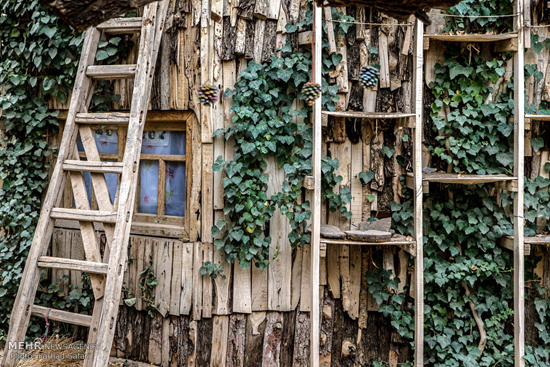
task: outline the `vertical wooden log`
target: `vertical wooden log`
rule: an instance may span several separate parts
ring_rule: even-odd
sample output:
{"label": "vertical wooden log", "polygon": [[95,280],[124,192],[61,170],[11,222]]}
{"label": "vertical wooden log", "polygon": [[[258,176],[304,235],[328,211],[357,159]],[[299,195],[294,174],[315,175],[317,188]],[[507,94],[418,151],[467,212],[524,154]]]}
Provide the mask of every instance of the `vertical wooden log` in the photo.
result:
{"label": "vertical wooden log", "polygon": [[282,338],[283,320],[282,313],[278,312],[267,312],[266,323],[263,346],[262,367],[276,367],[280,365],[281,340]]}
{"label": "vertical wooden log", "polygon": [[[266,327],[265,316],[265,312],[256,312],[248,315],[246,326],[245,358],[244,367],[257,367],[260,361],[262,361],[263,351],[264,332]],[[257,319],[259,315],[261,319]]]}
{"label": "vertical wooden log", "polygon": [[246,338],[245,340],[246,330],[246,316],[243,314],[232,314],[229,318],[229,331],[227,343],[227,350],[226,367],[244,367],[245,348]]}

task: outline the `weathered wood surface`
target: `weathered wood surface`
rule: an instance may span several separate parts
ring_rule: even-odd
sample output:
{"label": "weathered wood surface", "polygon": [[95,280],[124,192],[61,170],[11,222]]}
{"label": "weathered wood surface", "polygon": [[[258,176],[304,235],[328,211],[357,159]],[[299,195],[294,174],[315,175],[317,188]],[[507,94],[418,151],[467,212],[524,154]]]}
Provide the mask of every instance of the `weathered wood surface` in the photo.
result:
{"label": "weathered wood surface", "polygon": [[92,26],[94,26],[131,11],[142,7],[156,0],[96,0],[92,2],[83,0],[58,0],[54,2],[43,0],[46,6],[48,6],[66,22],[77,30],[81,32]]}

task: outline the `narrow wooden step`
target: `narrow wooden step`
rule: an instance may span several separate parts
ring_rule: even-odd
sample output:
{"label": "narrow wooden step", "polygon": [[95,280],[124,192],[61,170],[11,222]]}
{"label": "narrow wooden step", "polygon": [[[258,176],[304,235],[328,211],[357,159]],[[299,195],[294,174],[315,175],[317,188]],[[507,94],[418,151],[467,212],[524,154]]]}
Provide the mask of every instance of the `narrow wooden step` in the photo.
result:
{"label": "narrow wooden step", "polygon": [[43,256],[38,258],[38,267],[45,268],[51,268],[68,270],[81,271],[90,273],[95,274],[101,274],[106,275],[108,270],[108,264],[89,261],[76,260],[63,258],[51,257],[47,256]]}
{"label": "narrow wooden step", "polygon": [[77,113],[75,120],[75,122],[80,124],[101,125],[128,125],[129,121],[130,115],[129,113],[112,112],[108,113]]}
{"label": "narrow wooden step", "polygon": [[59,310],[36,305],[32,305],[32,309],[31,314],[37,316],[44,318],[47,316],[49,320],[52,320],[81,326],[90,327],[92,319],[92,316],[80,314]]}
{"label": "narrow wooden step", "polygon": [[141,32],[142,22],[142,17],[135,17],[133,18],[120,18],[112,19],[101,24],[96,27],[100,30],[103,30],[105,34],[113,35],[133,33]]}
{"label": "narrow wooden step", "polygon": [[65,208],[53,208],[51,212],[51,219],[57,219],[72,220],[92,222],[111,223],[116,223],[117,213],[115,212],[111,212],[92,210],[67,209]]}
{"label": "narrow wooden step", "polygon": [[98,65],[88,66],[86,73],[87,76],[98,80],[130,79],[134,78],[136,69],[136,64],[130,64],[126,65]]}
{"label": "narrow wooden step", "polygon": [[123,169],[123,163],[113,162],[94,162],[90,161],[70,160],[66,160],[63,165],[63,169],[67,171],[87,172],[102,173],[112,173],[121,174]]}

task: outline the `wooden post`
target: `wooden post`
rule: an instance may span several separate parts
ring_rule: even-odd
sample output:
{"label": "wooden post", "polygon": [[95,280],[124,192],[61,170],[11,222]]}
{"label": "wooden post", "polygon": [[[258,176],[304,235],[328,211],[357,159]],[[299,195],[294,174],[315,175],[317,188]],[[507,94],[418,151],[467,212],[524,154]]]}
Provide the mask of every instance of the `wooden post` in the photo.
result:
{"label": "wooden post", "polygon": [[514,317],[515,367],[525,367],[524,354],[524,332],[525,328],[524,321],[524,304],[525,300],[524,295],[524,177],[524,120],[525,116],[524,105],[524,46],[523,10],[524,0],[516,0],[516,9],[517,17],[513,27],[518,33],[518,43],[517,52],[514,58],[514,112],[514,175],[517,179],[518,191],[514,196],[514,310]]}
{"label": "wooden post", "polygon": [[[310,320],[311,324],[310,333],[310,365],[313,367],[319,366],[319,278],[320,256],[320,236],[321,214],[321,181],[322,121],[321,110],[322,106],[321,97],[316,102],[313,109],[313,159],[312,166],[314,181],[314,196],[312,208],[313,220],[312,218],[311,257],[311,309]],[[322,84],[321,68],[322,64],[322,9],[314,4],[314,42],[316,46],[314,50],[313,61],[316,66],[313,78],[315,83]]]}
{"label": "wooden post", "polygon": [[415,366],[423,366],[423,354],[424,340],[423,335],[424,327],[423,270],[423,242],[422,225],[423,221],[422,162],[422,145],[423,107],[423,77],[422,73],[423,69],[423,23],[418,19],[416,19],[415,32],[414,78],[415,88],[415,107],[416,121],[414,135],[414,152],[413,156],[414,178],[414,228],[416,245],[415,268],[415,290],[414,294],[415,300]]}

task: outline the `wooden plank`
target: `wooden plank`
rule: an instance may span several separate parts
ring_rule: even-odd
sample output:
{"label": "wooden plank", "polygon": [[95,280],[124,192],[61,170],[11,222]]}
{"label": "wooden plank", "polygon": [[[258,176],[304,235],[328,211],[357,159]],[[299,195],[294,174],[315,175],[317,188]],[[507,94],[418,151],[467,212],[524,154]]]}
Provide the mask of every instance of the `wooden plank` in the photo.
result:
{"label": "wooden plank", "polygon": [[173,241],[172,264],[172,276],[170,286],[170,293],[169,314],[175,316],[180,316],[180,296],[182,277],[182,267],[183,243],[180,241]]}
{"label": "wooden plank", "polygon": [[[288,239],[288,235],[290,231],[290,225],[286,216],[277,209],[272,216],[270,223],[270,236],[272,240],[269,252],[270,265],[267,269],[268,275],[268,310],[291,311],[291,276],[292,250]],[[284,169],[278,168],[275,157],[269,157],[267,160],[267,166],[266,171],[270,173],[267,194],[268,198],[282,190],[285,177]]]}
{"label": "wooden plank", "polygon": [[[202,314],[203,318],[212,318],[213,298],[213,279],[208,275],[202,276],[203,286]],[[202,243],[203,259],[203,263],[209,262],[213,263],[213,252],[214,246],[210,243]]]}
{"label": "wooden plank", "polygon": [[202,217],[202,241],[205,243],[213,243],[212,232],[212,228],[214,224],[213,190],[213,145],[211,144],[203,144],[202,149],[202,188],[201,195]]}
{"label": "wooden plank", "polygon": [[[413,171],[415,175],[415,186],[414,193],[415,197],[414,206],[414,228],[416,245],[415,268],[415,289],[414,293],[415,303],[415,340],[414,365],[419,367],[424,365],[424,291],[424,282],[423,273],[424,269],[423,260],[423,241],[422,226],[423,226],[422,195],[422,129],[416,128],[414,134]],[[414,72],[414,109],[416,116],[416,126],[422,126],[423,116],[423,80],[422,76],[423,62],[423,38],[419,36],[424,34],[424,28],[423,24],[420,20],[416,19],[415,23]]]}
{"label": "wooden plank", "polygon": [[[201,208],[200,201],[201,191],[202,151],[200,128],[200,123],[195,117],[191,124],[187,124],[187,133],[191,138],[191,151],[192,149],[191,160],[189,167],[192,169],[188,173],[191,180],[189,187],[189,213],[201,213]],[[191,242],[196,241],[200,238],[201,228],[201,215],[189,215],[189,237]]]}
{"label": "wooden plank", "polygon": [[157,274],[158,284],[156,287],[159,297],[154,300],[157,305],[157,309],[165,318],[170,309],[171,298],[170,294],[172,277],[172,266],[174,247],[174,241],[168,240],[162,240],[157,243],[158,248],[159,248],[157,260]]}
{"label": "wooden plank", "polygon": [[65,258],[59,258],[47,256],[42,256],[38,258],[38,267],[47,268],[63,269],[77,271],[81,271],[88,272],[94,274],[107,274],[107,270],[108,268],[107,264],[89,261],[85,261],[69,259]]}
{"label": "wooden plank", "polygon": [[223,16],[223,5],[224,1],[222,0],[213,0],[211,4],[211,11],[210,18],[216,22],[220,22],[222,20]]}
{"label": "wooden plank", "polygon": [[180,293],[180,309],[179,313],[182,315],[189,315],[191,308],[194,290],[193,285],[193,280],[194,274],[193,270],[194,248],[194,243],[184,243],[182,247],[182,263],[181,265],[182,277]]}
{"label": "wooden plank", "polygon": [[31,312],[33,316],[38,316],[43,318],[48,317],[49,320],[58,321],[75,325],[90,327],[91,323],[92,316],[58,310],[37,305],[33,305]]}
{"label": "wooden plank", "polygon": [[233,313],[251,313],[252,311],[251,304],[252,306],[251,293],[251,268],[244,269],[243,270],[238,261],[234,264],[233,298]]}
{"label": "wooden plank", "polygon": [[[336,79],[336,83],[339,88],[339,93],[347,94],[349,92],[348,73],[348,67],[347,52],[346,41],[345,36],[338,33],[336,36],[336,52],[342,55],[342,59],[339,64],[335,67],[335,71],[338,72]],[[346,110],[345,105],[343,110]],[[345,7],[343,10],[345,14]]]}
{"label": "wooden plank", "polygon": [[265,311],[269,309],[268,304],[268,270],[264,269],[263,271],[256,267],[255,264],[251,264],[251,274],[252,278],[251,282],[252,296],[252,311]]}
{"label": "wooden plank", "polygon": [[[310,366],[317,367],[319,364],[320,327],[319,322],[320,317],[319,304],[320,245],[321,203],[321,169],[322,147],[322,103],[316,103],[313,108],[313,140],[312,173],[315,179],[314,199],[311,207],[313,213],[311,235],[312,236],[311,243],[311,301],[312,305],[310,314],[311,318],[310,331],[310,348],[309,352],[310,358]],[[314,41],[314,45],[313,60],[316,65],[322,65],[322,12],[320,7],[313,5],[313,19],[315,36]],[[322,84],[322,75],[321,68],[316,68],[313,74],[313,79],[315,83]]]}
{"label": "wooden plank", "polygon": [[53,208],[51,211],[51,218],[54,219],[71,220],[91,222],[116,223],[117,213],[115,212],[111,212],[91,210],[72,209],[60,208]]}
{"label": "wooden plank", "polygon": [[354,246],[349,246],[349,274],[348,297],[349,301],[348,308],[348,314],[352,320],[357,320],[359,316],[359,309],[361,285],[361,281],[364,276],[361,270],[362,266],[361,264],[362,260],[361,255],[362,251],[360,247]]}
{"label": "wooden plank", "polygon": [[351,189],[351,195],[352,197],[350,206],[352,215],[350,229],[359,229],[359,225],[362,221],[363,201],[363,186],[359,178],[359,173],[363,171],[363,144],[360,142],[351,145],[351,175],[350,179]]}
{"label": "wooden plank", "polygon": [[229,329],[229,316],[214,316],[213,319],[212,342],[212,351],[211,355],[210,366],[215,367],[226,367],[226,361],[228,344],[227,344]]}
{"label": "wooden plank", "polygon": [[350,285],[349,259],[349,245],[343,245],[340,247],[339,258],[339,266],[341,283],[341,287],[342,303],[344,311],[348,311],[350,307],[350,293],[349,289]]}
{"label": "wooden plank", "polygon": [[332,9],[329,7],[325,7],[324,10],[326,24],[327,30],[327,36],[329,44],[329,53],[332,54],[336,52],[337,51],[333,24],[332,17]]}
{"label": "wooden plank", "polygon": [[261,19],[255,21],[254,35],[253,52],[253,58],[256,63],[261,64],[262,62],[263,50],[264,44],[264,40],[266,21]]}
{"label": "wooden plank", "polygon": [[136,71],[137,66],[134,64],[132,65],[96,65],[88,66],[86,73],[87,76],[96,80],[106,80],[127,79],[134,78]]}
{"label": "wooden plank", "polygon": [[302,247],[302,265],[301,284],[300,307],[300,311],[311,311],[312,303],[312,284],[311,261],[311,246],[308,244],[304,244]]}
{"label": "wooden plank", "polygon": [[141,311],[143,308],[143,295],[140,286],[139,287],[140,281],[140,277],[145,268],[145,241],[141,238],[135,238],[134,243],[137,248],[136,271],[135,287],[136,291],[135,295],[136,299],[136,303],[135,306],[136,310]]}
{"label": "wooden plank", "polygon": [[[108,113],[79,113],[76,115],[75,122],[80,124],[101,125],[127,125],[129,121],[130,115],[129,113],[115,112],[110,112]],[[58,117],[58,119],[63,119],[63,114],[61,113]]]}
{"label": "wooden plank", "polygon": [[380,71],[379,84],[380,88],[389,88],[391,83],[390,76],[389,58],[388,39],[385,33],[379,30],[379,47],[380,67]]}
{"label": "wooden plank", "polygon": [[[225,252],[223,248],[219,250],[214,249],[214,256],[213,260],[216,265],[222,268],[222,273],[214,279],[215,296],[213,313],[217,315],[227,315],[231,314],[230,303],[230,294],[231,272],[232,266],[225,259]],[[220,211],[216,211],[215,217],[216,221],[223,218],[223,213]]]}
{"label": "wooden plank", "polygon": [[203,295],[202,286],[203,285],[202,278],[200,274],[200,269],[203,264],[203,253],[201,248],[202,244],[198,242],[194,243],[193,256],[193,274],[192,278],[193,292],[193,320],[200,320],[202,315],[202,299]]}
{"label": "wooden plank", "polygon": [[132,33],[136,33],[141,31],[142,23],[142,17],[135,17],[133,18],[117,18],[111,19],[98,25],[96,29],[103,30],[105,34],[111,35],[115,35]]}
{"label": "wooden plank", "polygon": [[112,173],[121,174],[123,166],[122,163],[114,162],[94,162],[90,161],[70,160],[66,160],[63,164],[63,169],[66,171],[92,172],[103,173]]}
{"label": "wooden plank", "polygon": [[255,5],[254,12],[254,16],[260,19],[268,19],[279,20],[279,13],[281,5],[281,0],[256,0]]}
{"label": "wooden plank", "polygon": [[237,26],[235,44],[235,54],[238,55],[244,55],[246,50],[246,38],[248,22],[245,19],[239,18],[237,22]]}
{"label": "wooden plank", "polygon": [[459,35],[441,34],[424,34],[424,40],[436,40],[452,42],[492,42],[506,40],[516,38],[519,36],[516,32],[508,32],[510,33],[496,34],[463,34]]}
{"label": "wooden plank", "polygon": [[495,42],[495,44],[494,51],[498,53],[507,52],[515,52],[519,49],[518,48],[517,38],[513,38],[511,39],[503,40]]}
{"label": "wooden plank", "polygon": [[296,253],[292,265],[292,273],[291,280],[292,278],[291,291],[291,310],[296,310],[301,298],[301,288],[302,278],[303,270],[302,272],[303,252],[303,246],[296,249]]}

